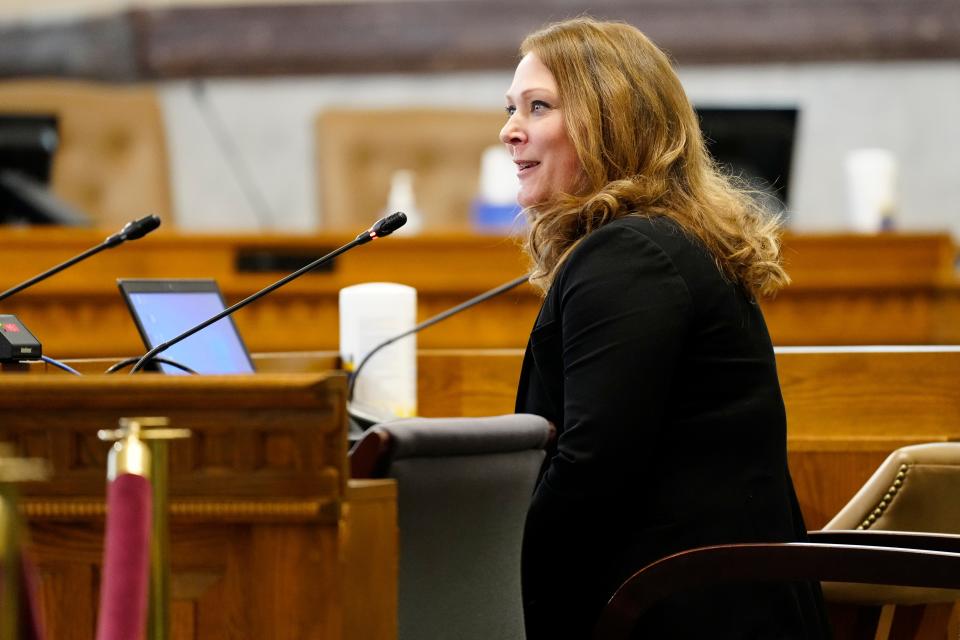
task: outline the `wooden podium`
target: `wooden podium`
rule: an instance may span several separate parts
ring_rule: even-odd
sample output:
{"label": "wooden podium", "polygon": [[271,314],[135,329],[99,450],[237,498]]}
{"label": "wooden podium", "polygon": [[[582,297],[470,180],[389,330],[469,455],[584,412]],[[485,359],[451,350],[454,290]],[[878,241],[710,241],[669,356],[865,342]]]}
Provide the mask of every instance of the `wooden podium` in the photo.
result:
{"label": "wooden podium", "polygon": [[[97,429],[114,428],[121,416],[166,416],[171,426],[191,429],[191,439],[170,442],[171,638],[299,639],[394,638],[396,625],[396,561],[395,488],[391,482],[348,484],[346,456],[345,376],[337,372],[318,374],[272,374],[228,377],[3,375],[0,387],[0,406],[4,407],[0,439],[13,442],[21,455],[48,459],[54,471],[49,482],[22,485],[21,507],[27,517],[40,573],[40,601],[50,638],[86,640],[93,637],[102,557],[106,456],[110,445],[97,440]],[[393,563],[361,566],[375,544]]]}

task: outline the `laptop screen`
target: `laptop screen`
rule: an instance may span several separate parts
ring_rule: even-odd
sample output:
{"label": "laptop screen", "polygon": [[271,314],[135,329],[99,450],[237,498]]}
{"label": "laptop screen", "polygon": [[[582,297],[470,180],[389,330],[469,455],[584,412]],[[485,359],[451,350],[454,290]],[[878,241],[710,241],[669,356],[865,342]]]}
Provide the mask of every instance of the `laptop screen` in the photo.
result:
{"label": "laptop screen", "polygon": [[[214,280],[119,280],[118,284],[131,312],[146,347],[151,349],[222,311],[226,307]],[[180,363],[201,374],[237,374],[254,372],[252,362],[232,319],[228,317],[217,322],[164,351],[158,356]],[[185,374],[186,372],[172,365],[160,363],[160,369],[167,374]]]}

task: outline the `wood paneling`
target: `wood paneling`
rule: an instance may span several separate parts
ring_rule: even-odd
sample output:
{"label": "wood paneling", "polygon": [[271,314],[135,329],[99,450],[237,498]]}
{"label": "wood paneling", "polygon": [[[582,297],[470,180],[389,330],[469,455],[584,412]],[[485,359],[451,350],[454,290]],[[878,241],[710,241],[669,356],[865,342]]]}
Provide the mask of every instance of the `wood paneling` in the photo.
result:
{"label": "wood paneling", "polygon": [[582,14],[586,10],[597,18],[620,19],[637,25],[682,63],[696,63],[955,58],[960,56],[960,8],[951,0],[928,0],[905,3],[892,0],[787,0],[773,3],[762,0],[691,0],[661,1],[598,0],[587,6],[567,1],[545,0],[518,3],[501,0],[400,0],[393,2],[343,2],[143,8],[66,22],[13,25],[0,30],[0,75],[71,75],[117,80],[216,76],[498,69],[511,68],[522,36],[550,21]]}
{"label": "wood paneling", "polygon": [[[844,344],[960,344],[960,287],[953,270],[955,248],[949,235],[893,234],[889,235],[789,235],[785,240],[785,255],[794,283],[774,298],[761,301],[774,342],[779,345]],[[293,269],[333,249],[354,236],[328,235],[307,237],[180,235],[161,231],[132,245],[105,252],[1,303],[0,311],[16,314],[43,344],[45,354],[57,358],[135,355],[144,349],[115,285],[116,277],[214,277],[230,303],[237,301],[279,279]],[[234,318],[250,350],[258,353],[338,349],[338,290],[344,286],[371,281],[401,282],[418,289],[418,319],[425,319],[524,273],[527,263],[516,243],[508,238],[456,234],[415,237],[395,235],[338,257],[331,270],[307,275],[237,313]],[[540,305],[540,296],[527,284],[421,332],[416,340],[424,348],[518,348],[525,344]],[[0,278],[1,291],[102,241],[102,234],[70,230],[0,229],[0,245],[5,261]],[[238,263],[255,254],[260,271],[244,271]]]}
{"label": "wood paneling", "polygon": [[[781,387],[787,411],[790,466],[807,524],[812,529],[821,527],[853,496],[890,452],[902,446],[927,442],[960,440],[960,347],[901,348],[866,349],[848,348],[778,348],[776,356]],[[518,379],[523,355],[520,349],[480,350],[421,350],[418,359],[418,405],[421,415],[433,417],[495,415],[513,412]],[[311,354],[302,358],[286,355],[258,357],[258,366],[265,370],[302,370],[311,361],[328,367],[336,361],[333,354]]]}
{"label": "wood paneling", "polygon": [[397,634],[398,614],[398,586],[396,580],[385,580],[384,576],[397,576],[399,571],[398,559],[399,533],[397,522],[397,502],[396,485],[393,481],[371,480],[351,480],[347,489],[344,518],[341,533],[347,551],[345,572],[343,640],[374,638],[395,638]]}
{"label": "wood paneling", "polygon": [[[170,443],[170,551],[173,638],[192,639],[214,638],[343,639],[357,637],[393,640],[396,636],[396,538],[395,487],[390,481],[347,486],[344,375],[336,373],[305,375],[287,374],[223,377],[114,376],[2,375],[0,406],[17,408],[0,427],[0,439],[12,442],[20,454],[45,458],[54,470],[50,481],[22,485],[21,509],[27,517],[40,576],[40,601],[51,637],[89,640],[94,634],[103,534],[106,453],[109,445],[96,439],[97,428],[113,428],[120,416],[159,415],[170,417],[171,426],[191,428],[192,438]],[[344,611],[363,602],[362,611]],[[346,635],[347,626],[363,635]]]}
{"label": "wood paneling", "polygon": [[[960,348],[923,350],[777,350],[777,365],[788,418],[788,450],[792,474],[808,528],[820,528],[851,498],[889,453],[899,447],[926,442],[960,440],[960,395],[956,391],[960,382]],[[418,362],[419,408],[423,416],[472,415],[476,416],[512,413],[522,356],[520,350],[496,352],[470,351],[421,352]]]}

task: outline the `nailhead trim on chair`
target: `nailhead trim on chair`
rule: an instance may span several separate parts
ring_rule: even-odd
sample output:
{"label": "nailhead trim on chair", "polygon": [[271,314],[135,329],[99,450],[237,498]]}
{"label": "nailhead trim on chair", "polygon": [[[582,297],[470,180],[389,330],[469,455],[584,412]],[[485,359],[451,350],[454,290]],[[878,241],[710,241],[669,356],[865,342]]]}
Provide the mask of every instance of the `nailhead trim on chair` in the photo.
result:
{"label": "nailhead trim on chair", "polygon": [[896,494],[902,487],[909,468],[907,464],[903,464],[899,467],[898,472],[892,485],[877,506],[871,513],[857,528],[857,530],[864,530],[869,529],[884,512],[889,505]]}

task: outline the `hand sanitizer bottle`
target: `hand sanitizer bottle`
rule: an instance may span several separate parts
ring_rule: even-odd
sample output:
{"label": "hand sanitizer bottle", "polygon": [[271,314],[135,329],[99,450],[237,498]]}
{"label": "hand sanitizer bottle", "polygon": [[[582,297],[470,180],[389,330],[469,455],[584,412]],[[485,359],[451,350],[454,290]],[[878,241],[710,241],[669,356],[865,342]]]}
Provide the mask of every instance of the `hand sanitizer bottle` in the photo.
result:
{"label": "hand sanitizer bottle", "polygon": [[397,233],[408,235],[416,235],[423,229],[423,216],[416,204],[413,187],[413,172],[409,170],[396,170],[392,176],[385,214],[401,211],[407,215],[407,222]]}

